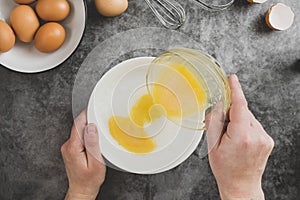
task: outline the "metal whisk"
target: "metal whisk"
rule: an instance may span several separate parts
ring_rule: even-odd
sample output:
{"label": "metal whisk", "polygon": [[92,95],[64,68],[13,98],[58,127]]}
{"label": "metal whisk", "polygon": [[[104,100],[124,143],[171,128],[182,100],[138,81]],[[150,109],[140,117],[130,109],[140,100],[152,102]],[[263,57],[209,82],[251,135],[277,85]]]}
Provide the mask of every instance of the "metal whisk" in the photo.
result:
{"label": "metal whisk", "polygon": [[173,0],[145,0],[153,12],[162,24],[167,28],[172,29],[176,29],[183,25],[186,17],[185,11],[181,5]]}
{"label": "metal whisk", "polygon": [[219,11],[224,10],[231,6],[234,2],[236,0],[232,0],[220,1],[218,4],[214,4],[214,1],[209,3],[206,2],[208,1],[197,0],[193,0],[196,2],[203,8],[209,11]]}

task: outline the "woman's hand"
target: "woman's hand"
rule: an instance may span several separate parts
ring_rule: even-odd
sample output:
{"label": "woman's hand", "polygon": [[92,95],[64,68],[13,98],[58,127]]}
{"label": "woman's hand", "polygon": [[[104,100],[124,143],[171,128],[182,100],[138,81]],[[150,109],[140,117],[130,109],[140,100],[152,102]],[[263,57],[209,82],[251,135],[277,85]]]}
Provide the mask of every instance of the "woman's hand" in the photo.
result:
{"label": "woman's hand", "polygon": [[262,176],[269,156],[274,146],[274,141],[265,131],[261,124],[256,120],[253,114],[249,111],[246,100],[237,77],[236,75],[230,75],[229,82],[231,90],[231,99],[232,103],[229,114],[230,121],[224,134],[222,134],[224,116],[222,112],[222,106],[216,106],[209,117],[207,125],[207,139],[209,151],[209,160],[211,168],[217,181],[221,197],[223,200],[232,199],[256,199],[254,200],[264,199],[264,194],[261,185]]}
{"label": "woman's hand", "polygon": [[98,134],[97,127],[93,124],[86,125],[87,123],[86,115],[86,111],[83,111],[75,120],[72,129],[70,139],[65,142],[61,147],[61,151],[64,161],[66,168],[69,183],[69,187],[65,200],[88,200],[95,199],[104,180],[105,179],[106,167],[100,152]]}

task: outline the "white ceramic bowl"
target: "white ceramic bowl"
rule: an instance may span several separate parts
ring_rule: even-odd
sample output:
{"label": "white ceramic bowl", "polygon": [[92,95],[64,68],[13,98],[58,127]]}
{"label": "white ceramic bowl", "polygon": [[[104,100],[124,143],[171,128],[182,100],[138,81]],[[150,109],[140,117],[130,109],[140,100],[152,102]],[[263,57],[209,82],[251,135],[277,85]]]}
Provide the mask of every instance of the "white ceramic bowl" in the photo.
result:
{"label": "white ceramic bowl", "polygon": [[[109,118],[113,115],[128,116],[128,112],[134,103],[131,98],[137,97],[147,93],[146,82],[146,76],[149,65],[154,58],[152,57],[140,57],[125,61],[117,65],[107,72],[99,81],[95,87],[89,101],[88,110],[88,122],[96,124],[99,131],[99,137],[101,152],[108,161],[117,167],[129,172],[141,174],[153,174],[162,172],[174,168],[188,158],[196,148],[202,137],[203,131],[183,128],[178,126],[171,121],[167,121],[159,133],[154,135],[153,138],[157,145],[156,149],[152,152],[145,154],[136,154],[128,151],[118,144],[118,143],[110,134],[108,123]],[[148,135],[153,135],[149,131]]]}
{"label": "white ceramic bowl", "polygon": [[[13,49],[8,52],[0,54],[0,64],[12,70],[20,72],[29,73],[33,73],[45,71],[53,68],[57,66],[66,60],[76,49],[80,42],[84,32],[86,20],[86,4],[84,0],[68,0],[70,5],[71,9],[69,16],[63,21],[61,23],[64,27],[66,31],[66,38],[64,43],[61,48],[54,52],[49,54],[39,52],[34,46],[32,42],[28,44],[22,42],[16,39],[16,43]],[[16,5],[13,0],[0,0],[0,19],[4,20],[9,23],[9,17],[12,10]]]}

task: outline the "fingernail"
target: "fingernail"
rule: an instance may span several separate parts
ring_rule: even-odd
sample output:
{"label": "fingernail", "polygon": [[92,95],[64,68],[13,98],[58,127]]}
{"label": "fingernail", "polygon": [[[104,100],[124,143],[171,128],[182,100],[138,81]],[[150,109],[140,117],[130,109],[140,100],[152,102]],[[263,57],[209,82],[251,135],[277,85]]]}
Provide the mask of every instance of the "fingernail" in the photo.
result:
{"label": "fingernail", "polygon": [[97,132],[97,127],[93,124],[88,124],[86,128],[86,133],[89,134],[96,134]]}

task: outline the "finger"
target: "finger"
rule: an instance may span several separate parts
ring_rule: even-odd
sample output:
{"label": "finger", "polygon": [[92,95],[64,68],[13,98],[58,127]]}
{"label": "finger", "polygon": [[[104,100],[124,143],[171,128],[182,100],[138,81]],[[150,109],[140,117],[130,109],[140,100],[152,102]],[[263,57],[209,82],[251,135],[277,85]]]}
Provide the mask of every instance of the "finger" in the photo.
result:
{"label": "finger", "polygon": [[230,119],[230,122],[237,123],[241,124],[246,125],[250,124],[250,117],[246,99],[243,92],[240,84],[238,79],[236,75],[231,75],[229,78],[229,83],[231,91],[231,101],[232,103],[229,115]]}
{"label": "finger", "polygon": [[86,110],[83,110],[77,117],[74,121],[73,126],[71,131],[70,142],[75,148],[77,147],[79,151],[82,151],[83,147],[84,149],[83,140],[83,135],[85,127],[87,123]]}
{"label": "finger", "polygon": [[72,140],[68,140],[61,148],[61,151],[64,162],[66,166],[66,167],[71,166],[66,163],[69,163],[76,166],[83,165],[83,166],[87,167],[87,163],[86,156],[84,149],[85,148],[78,148],[75,144],[70,141]]}
{"label": "finger", "polygon": [[215,148],[217,147],[222,136],[224,124],[224,118],[223,107],[223,103],[220,102],[216,104],[216,105],[210,114],[206,116],[205,125],[206,125],[207,141],[209,153],[213,148]]}
{"label": "finger", "polygon": [[98,132],[96,125],[92,124],[90,124],[85,127],[84,136],[84,143],[86,150],[88,166],[89,168],[95,166],[99,166],[99,164],[104,164],[104,161],[101,154],[100,149],[99,141]]}
{"label": "finger", "polygon": [[230,123],[239,124],[247,127],[250,126],[250,114],[249,110],[245,107],[241,107],[234,105],[232,105],[230,109],[229,114]]}
{"label": "finger", "polygon": [[229,84],[231,91],[231,99],[232,105],[236,105],[243,106],[247,107],[247,101],[245,97],[240,83],[237,76],[234,74],[229,77]]}

